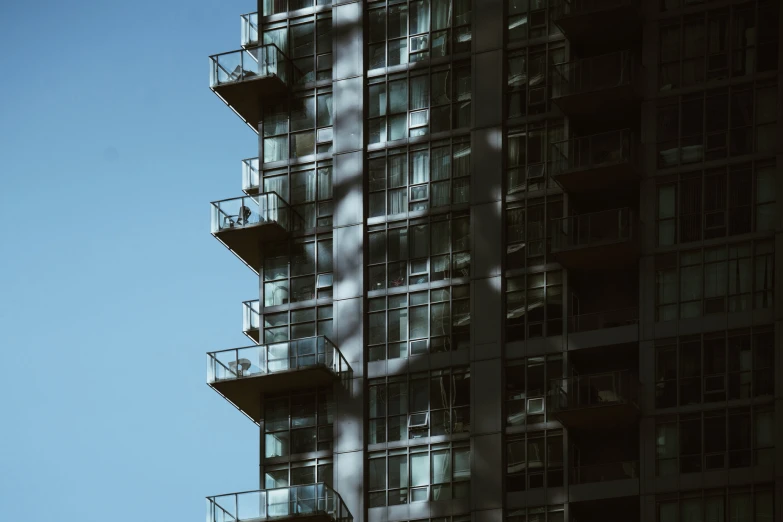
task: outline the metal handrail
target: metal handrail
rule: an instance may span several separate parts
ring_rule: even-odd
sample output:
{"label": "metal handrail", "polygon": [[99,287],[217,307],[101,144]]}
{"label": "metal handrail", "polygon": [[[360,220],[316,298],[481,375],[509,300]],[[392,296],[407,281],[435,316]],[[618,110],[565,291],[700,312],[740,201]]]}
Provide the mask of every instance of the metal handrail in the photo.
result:
{"label": "metal handrail", "polygon": [[635,221],[633,209],[627,208],[622,208],[564,217],[552,220],[553,229],[552,246],[552,252],[610,244],[628,241],[635,237],[637,227]]}
{"label": "metal handrail", "polygon": [[635,307],[631,308],[624,308],[584,314],[573,315],[569,317],[569,332],[579,332],[629,325],[638,323],[638,308]]}
{"label": "metal handrail", "polygon": [[566,172],[589,169],[604,165],[610,165],[628,162],[634,162],[636,158],[636,146],[634,135],[630,128],[577,137],[551,143],[551,173],[555,176]]}
{"label": "metal handrail", "polygon": [[632,83],[636,73],[636,57],[630,50],[624,50],[561,63],[553,65],[552,72],[553,98],[602,90]]}
{"label": "metal handrail", "polygon": [[252,43],[258,42],[259,38],[258,23],[258,12],[253,12],[240,15],[242,20],[241,33],[241,45],[246,46]]}
{"label": "metal handrail", "polygon": [[259,194],[215,201],[211,202],[212,216],[211,230],[213,234],[229,229],[244,228],[269,223],[276,223],[289,232],[304,229],[304,220],[299,213],[275,192],[266,192]]}
{"label": "metal handrail", "polygon": [[326,367],[338,375],[352,371],[350,365],[334,343],[324,336],[306,338],[263,345],[256,345],[207,353],[208,359],[208,373],[207,382],[211,384],[218,382],[265,375],[280,372],[320,366]]}
{"label": "metal handrail", "polygon": [[348,522],[354,519],[342,498],[332,487],[324,483],[312,484],[243,492],[207,497],[207,522],[235,522],[306,515],[325,514],[339,522]]}
{"label": "metal handrail", "polygon": [[302,76],[302,72],[282,50],[274,44],[270,43],[216,54],[209,57],[211,63],[210,76],[210,86],[214,88],[221,85],[240,82],[261,77],[276,76],[287,85],[291,85],[297,82]]}
{"label": "metal handrail", "polygon": [[246,332],[250,330],[260,330],[260,300],[249,300],[243,302],[243,331]]}
{"label": "metal handrail", "polygon": [[554,401],[552,405],[553,411],[565,411],[606,406],[612,404],[638,404],[638,388],[635,377],[631,374],[630,370],[613,371],[554,379],[550,382]]}

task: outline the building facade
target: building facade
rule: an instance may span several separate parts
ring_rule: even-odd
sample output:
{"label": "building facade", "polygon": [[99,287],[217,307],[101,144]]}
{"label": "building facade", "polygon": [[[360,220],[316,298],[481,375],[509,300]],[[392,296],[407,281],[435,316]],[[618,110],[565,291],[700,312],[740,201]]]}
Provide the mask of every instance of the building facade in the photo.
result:
{"label": "building facade", "polygon": [[259,276],[257,299],[244,303],[244,328],[252,346],[208,353],[208,383],[260,428],[259,482],[243,493],[208,497],[208,522],[300,517],[363,522],[596,522],[783,522],[783,291],[781,213],[783,142],[781,6],[777,0],[259,0],[256,13],[242,16],[241,49],[211,57],[211,89],[258,135],[258,156],[243,161],[243,196],[212,203],[212,234]]}

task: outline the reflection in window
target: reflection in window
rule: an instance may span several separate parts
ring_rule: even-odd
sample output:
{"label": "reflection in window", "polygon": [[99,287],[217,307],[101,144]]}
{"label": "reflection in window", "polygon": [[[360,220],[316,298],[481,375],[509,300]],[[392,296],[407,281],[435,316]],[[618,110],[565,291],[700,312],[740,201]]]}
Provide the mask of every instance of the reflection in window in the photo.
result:
{"label": "reflection in window", "polygon": [[558,270],[524,275],[517,277],[508,278],[506,282],[506,335],[507,341],[517,341],[531,338],[558,335],[562,333],[563,314],[562,285],[562,272]]}
{"label": "reflection in window", "polygon": [[325,336],[332,339],[333,315],[332,305],[281,312],[264,314],[264,344],[271,344],[291,340],[317,336]]}
{"label": "reflection in window", "polygon": [[332,93],[319,91],[308,96],[301,96],[269,105],[265,108],[263,122],[263,157],[264,163],[293,159],[331,152],[333,138]]}
{"label": "reflection in window", "polygon": [[403,73],[370,79],[369,92],[369,143],[374,144],[437,133],[471,126],[471,72],[469,63],[456,63],[452,65],[437,66],[421,72]]}
{"label": "reflection in window", "polygon": [[506,369],[506,425],[510,427],[540,424],[547,421],[547,405],[557,397],[556,392],[549,384],[556,379],[564,378],[562,355],[558,355],[530,357],[519,363],[510,364]]}
{"label": "reflection in window", "polygon": [[[265,489],[285,488],[290,486],[307,485],[317,483],[323,483],[329,486],[333,485],[333,462],[331,457],[303,461],[265,466],[264,481]],[[273,492],[273,495],[279,495],[279,499],[270,499],[270,502],[288,503],[288,491]]]}
{"label": "reflection in window", "polygon": [[385,452],[369,453],[369,507],[406,504],[412,502],[457,499],[468,499],[470,494],[470,447],[466,444],[440,444],[425,446],[413,447]]}
{"label": "reflection in window", "polygon": [[370,417],[369,438],[370,444],[421,438],[469,433],[470,429],[470,373],[468,369],[455,368],[451,370],[438,370],[397,377],[391,377],[371,380],[369,384],[369,412]]}
{"label": "reflection in window", "polygon": [[263,184],[264,192],[275,192],[291,205],[298,214],[303,217],[305,228],[322,227],[331,226],[333,211],[333,169],[331,159],[316,164],[312,163],[265,171],[263,177]]}
{"label": "reflection in window", "polygon": [[312,235],[308,238],[270,244],[265,250],[263,272],[264,290],[264,306],[269,307],[332,297],[332,286],[325,283],[331,281],[333,268],[333,242],[330,234],[318,236],[317,241]]}
{"label": "reflection in window", "polygon": [[545,264],[551,249],[552,220],[563,217],[563,202],[562,195],[545,198],[528,199],[526,203],[509,203],[506,212],[506,270],[522,269],[528,266]]}
{"label": "reflection in window", "polygon": [[[316,17],[310,16],[301,17],[263,25],[263,44],[274,44],[290,59],[301,74],[299,84],[332,79],[332,20],[330,12],[319,13]],[[307,4],[307,0],[288,0],[292,3]],[[319,5],[331,4],[331,0],[318,0]],[[275,3],[285,4],[285,0],[275,0]],[[312,6],[312,0],[308,3]]]}
{"label": "reflection in window", "polygon": [[666,408],[694,404],[770,396],[774,393],[774,333],[771,327],[758,327],[753,330],[737,330],[682,337],[678,339],[660,339],[656,341],[656,408]]}
{"label": "reflection in window", "polygon": [[684,164],[721,159],[731,156],[747,155],[756,152],[773,151],[776,145],[777,85],[760,83],[756,85],[744,85],[704,92],[698,94],[663,99],[657,110],[657,140],[658,168],[666,168]]}
{"label": "reflection in window", "polygon": [[563,123],[561,119],[533,123],[508,131],[507,148],[506,195],[511,196],[521,196],[528,192],[540,190],[553,186],[553,182],[547,174],[546,167],[548,161],[550,145],[564,139]]}
{"label": "reflection in window", "polygon": [[776,198],[775,166],[773,161],[760,162],[740,164],[683,174],[660,182],[658,186],[657,209],[657,239],[659,245],[669,245],[759,231],[775,230]]}
{"label": "reflection in window", "polygon": [[541,37],[560,35],[560,30],[552,20],[552,16],[556,3],[551,0],[506,0],[508,11],[507,24],[508,40],[513,41],[543,38]]}
{"label": "reflection in window", "polygon": [[368,318],[369,330],[368,340],[370,361],[400,358],[446,351],[468,349],[470,341],[470,286],[464,285],[373,298],[369,300],[369,314]]}
{"label": "reflection in window", "polygon": [[727,9],[713,10],[697,14],[689,14],[685,19],[677,18],[668,20],[660,26],[659,86],[662,91],[733,77],[746,76],[759,72],[776,70],[778,58],[778,2],[771,0],[757,0]]}
{"label": "reflection in window", "polygon": [[470,195],[470,142],[468,137],[423,144],[414,146],[370,153],[369,170],[370,181],[369,186],[370,191],[369,212],[372,217],[420,211],[454,204],[469,203]]}
{"label": "reflection in window", "polygon": [[471,0],[381,0],[368,3],[369,35],[368,39],[369,57],[369,69],[381,68],[447,56],[453,53],[469,52],[471,41]]}
{"label": "reflection in window", "polygon": [[448,213],[427,219],[378,225],[369,227],[369,291],[396,288],[457,278],[466,278],[470,276],[471,257],[470,252],[470,223],[468,215],[454,214],[450,220]]}
{"label": "reflection in window", "polygon": [[507,117],[512,118],[535,115],[545,113],[551,110],[552,89],[550,81],[552,66],[565,61],[565,49],[562,43],[525,48],[516,52],[508,58],[508,67],[507,86],[508,96]]}
{"label": "reflection in window", "polygon": [[690,318],[715,313],[736,312],[773,307],[774,273],[774,252],[772,240],[723,245],[718,247],[693,250],[656,256],[656,321]]}
{"label": "reflection in window", "polygon": [[277,397],[267,397],[264,402],[264,437],[265,458],[280,457],[318,451],[331,451],[332,447],[334,414],[335,406],[332,390],[324,388],[320,390],[313,390],[305,393],[289,394]]}
{"label": "reflection in window", "polygon": [[661,476],[682,473],[688,473],[746,467],[771,463],[774,459],[774,410],[772,406],[752,408],[737,408],[729,410],[722,409],[667,417],[656,417],[656,447],[657,475]]}
{"label": "reflection in window", "polygon": [[546,487],[562,487],[564,482],[564,470],[563,466],[564,444],[562,430],[550,430],[517,435],[509,438],[506,445],[507,471],[507,492],[513,492]]}

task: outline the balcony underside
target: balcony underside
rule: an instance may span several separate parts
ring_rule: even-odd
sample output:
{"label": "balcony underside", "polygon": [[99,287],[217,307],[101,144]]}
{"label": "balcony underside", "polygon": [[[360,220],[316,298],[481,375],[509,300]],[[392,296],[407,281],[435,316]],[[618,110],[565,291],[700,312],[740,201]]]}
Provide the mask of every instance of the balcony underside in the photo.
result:
{"label": "balcony underside", "polygon": [[640,22],[637,10],[634,6],[627,5],[613,8],[568,14],[558,18],[555,22],[571,43],[580,46],[591,46],[600,41],[603,46],[615,47],[618,43],[633,41],[640,37]]}
{"label": "balcony underside", "polygon": [[590,246],[568,248],[552,252],[555,259],[563,266],[569,269],[583,270],[627,268],[637,265],[640,254],[638,244],[634,241],[623,241],[615,243],[590,245]]}
{"label": "balcony underside", "polygon": [[256,328],[250,328],[252,329],[245,330],[243,333],[257,344],[261,343],[260,342],[260,330]]}
{"label": "balcony underside", "polygon": [[568,170],[555,175],[555,180],[562,188],[566,192],[574,194],[584,194],[604,191],[609,187],[622,187],[629,191],[639,180],[638,172],[630,162],[625,161],[618,163],[610,163],[592,166],[587,168]]}
{"label": "balcony underside", "polygon": [[263,395],[268,394],[324,386],[332,383],[339,377],[330,369],[321,365],[294,370],[284,371],[248,377],[213,382],[209,385],[255,422],[259,423],[263,415]]}
{"label": "balcony underside", "polygon": [[275,74],[266,76],[218,85],[211,89],[250,126],[257,129],[261,119],[261,100],[267,96],[279,96],[288,90],[286,84]]}
{"label": "balcony underside", "polygon": [[264,243],[285,240],[288,236],[288,232],[278,222],[269,222],[245,227],[225,228],[213,234],[218,239],[240,259],[258,274],[262,264],[262,249]]}
{"label": "balcony underside", "polygon": [[[569,485],[569,502],[573,503],[584,502],[593,502],[603,500],[629,498],[627,500],[638,499],[639,491],[639,478],[626,478],[615,480]],[[617,506],[618,512],[622,512],[622,506]],[[630,509],[627,513],[633,513]],[[632,515],[627,519],[633,519]]]}
{"label": "balcony underside", "polygon": [[639,408],[634,403],[616,403],[603,406],[556,411],[554,415],[566,428],[573,430],[588,430],[603,431],[630,424],[636,421],[639,415]]}
{"label": "balcony underside", "polygon": [[590,119],[614,125],[618,122],[622,122],[632,118],[634,114],[638,113],[639,97],[635,87],[633,83],[623,85],[564,95],[553,98],[553,102],[557,105],[566,116],[584,121]]}

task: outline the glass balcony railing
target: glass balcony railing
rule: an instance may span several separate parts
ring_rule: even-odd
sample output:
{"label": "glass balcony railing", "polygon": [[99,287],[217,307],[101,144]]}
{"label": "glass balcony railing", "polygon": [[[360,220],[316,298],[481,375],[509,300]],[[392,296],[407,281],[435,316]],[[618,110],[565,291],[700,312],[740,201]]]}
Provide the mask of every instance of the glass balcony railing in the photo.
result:
{"label": "glass balcony railing", "polygon": [[628,208],[623,208],[565,217],[554,220],[554,227],[552,241],[552,251],[554,252],[593,247],[629,241],[635,237],[637,227],[634,221],[634,212]]}
{"label": "glass balcony railing", "polygon": [[579,466],[572,470],[572,483],[580,484],[639,478],[638,471],[638,461],[622,461],[618,462],[585,465]]}
{"label": "glass balcony railing", "polygon": [[553,99],[599,91],[632,84],[635,78],[636,61],[634,56],[631,52],[626,50],[554,65],[552,74],[553,86]]}
{"label": "glass balcony railing", "polygon": [[350,371],[350,366],[335,345],[324,335],[272,344],[232,349],[208,353],[208,383],[213,384],[219,382],[266,375],[292,370],[301,370],[306,368],[323,367],[328,369],[338,376]]}
{"label": "glass balcony railing", "polygon": [[248,228],[265,224],[275,224],[290,232],[302,229],[304,225],[302,217],[286,202],[274,192],[260,194],[212,202],[211,228],[213,235],[230,229]]}
{"label": "glass balcony railing", "polygon": [[242,160],[242,189],[246,192],[250,191],[257,192],[260,187],[260,179],[261,179],[259,167],[259,159],[256,157]]}
{"label": "glass balcony railing", "polygon": [[573,16],[577,16],[609,10],[637,6],[637,0],[557,0],[554,6],[553,18],[556,20]]}
{"label": "glass balcony railing", "polygon": [[594,374],[581,375],[568,378],[552,380],[552,385],[556,396],[553,406],[555,412],[587,409],[619,404],[637,404],[638,394],[638,383],[629,370],[621,370]]}
{"label": "glass balcony railing", "polygon": [[569,332],[572,333],[588,331],[630,325],[638,323],[638,308],[625,308],[620,309],[584,314],[575,315],[569,317]]}
{"label": "glass balcony railing", "polygon": [[241,15],[241,46],[246,47],[257,44],[259,40],[258,23],[258,12],[250,13]]}
{"label": "glass balcony railing", "polygon": [[207,522],[234,522],[257,521],[266,519],[321,515],[338,522],[351,522],[353,518],[342,499],[329,485],[319,483],[308,485],[301,485],[282,488],[254,491],[207,497]]}
{"label": "glass balcony railing", "polygon": [[624,163],[632,163],[635,159],[635,144],[631,130],[625,129],[581,137],[577,137],[553,143],[551,147],[552,161],[552,174],[555,176],[576,171],[582,171]]}
{"label": "glass balcony railing", "polygon": [[265,77],[276,76],[286,85],[291,85],[298,80],[297,70],[293,64],[278,47],[273,44],[266,44],[261,46],[248,48],[210,56],[211,65],[210,86],[216,88],[222,85],[231,84]]}
{"label": "glass balcony railing", "polygon": [[243,301],[243,332],[258,331],[260,328],[260,304],[259,300]]}

